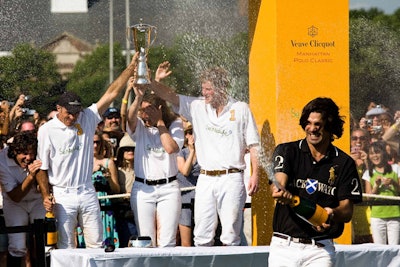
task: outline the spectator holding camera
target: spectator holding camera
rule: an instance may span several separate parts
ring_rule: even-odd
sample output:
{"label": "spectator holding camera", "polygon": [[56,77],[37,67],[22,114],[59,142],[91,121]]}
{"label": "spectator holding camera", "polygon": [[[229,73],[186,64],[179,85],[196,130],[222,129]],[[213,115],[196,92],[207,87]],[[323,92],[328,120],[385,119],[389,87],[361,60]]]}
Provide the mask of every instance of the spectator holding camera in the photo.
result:
{"label": "spectator holding camera", "polygon": [[10,126],[9,129],[9,135],[12,136],[17,132],[20,126],[21,121],[24,114],[24,107],[26,99],[27,99],[24,94],[20,94],[15,103],[12,107],[9,113]]}
{"label": "spectator holding camera", "polygon": [[387,127],[387,120],[389,120],[388,116],[390,116],[386,108],[385,110],[381,105],[377,105],[377,106],[368,110],[365,117],[366,117],[366,127],[370,134],[371,142],[374,142],[382,139],[382,136],[384,132],[384,127],[382,124],[383,121],[385,125],[385,130]]}
{"label": "spectator holding camera", "polygon": [[400,126],[400,112],[396,113],[394,119],[389,109],[381,105],[376,105],[376,107],[370,109],[366,114],[366,122],[367,128],[370,134],[371,142],[382,140],[386,142],[387,146],[387,151],[390,155],[391,162],[398,162],[400,137],[398,130]]}

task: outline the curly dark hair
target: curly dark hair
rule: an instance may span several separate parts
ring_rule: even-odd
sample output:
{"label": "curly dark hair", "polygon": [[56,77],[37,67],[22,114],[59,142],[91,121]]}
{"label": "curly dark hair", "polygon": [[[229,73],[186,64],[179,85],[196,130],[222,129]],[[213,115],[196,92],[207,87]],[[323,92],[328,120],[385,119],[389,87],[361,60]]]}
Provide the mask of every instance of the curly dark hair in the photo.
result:
{"label": "curly dark hair", "polygon": [[344,123],[344,116],[339,116],[339,108],[332,99],[319,97],[312,100],[304,107],[299,121],[300,125],[304,130],[308,122],[309,115],[313,112],[320,113],[322,116],[322,118],[325,122],[325,127],[324,125],[325,130],[332,134],[332,140],[335,135],[337,139],[342,136],[344,129],[343,127]]}
{"label": "curly dark hair", "polygon": [[16,155],[19,154],[27,153],[33,151],[34,151],[36,157],[37,149],[37,136],[34,131],[23,131],[14,135],[13,140],[11,144],[9,144],[9,148],[7,156],[12,159],[15,159]]}

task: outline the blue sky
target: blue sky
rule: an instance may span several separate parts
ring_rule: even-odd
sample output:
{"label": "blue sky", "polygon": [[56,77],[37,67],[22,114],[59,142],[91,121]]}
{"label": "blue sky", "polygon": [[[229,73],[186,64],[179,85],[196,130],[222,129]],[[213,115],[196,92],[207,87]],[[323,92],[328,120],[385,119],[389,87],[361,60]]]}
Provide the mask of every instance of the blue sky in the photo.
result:
{"label": "blue sky", "polygon": [[349,0],[350,5],[350,9],[359,9],[363,8],[367,10],[371,8],[372,7],[376,7],[382,10],[387,14],[393,14],[393,12],[399,8],[400,8],[400,1],[398,0]]}

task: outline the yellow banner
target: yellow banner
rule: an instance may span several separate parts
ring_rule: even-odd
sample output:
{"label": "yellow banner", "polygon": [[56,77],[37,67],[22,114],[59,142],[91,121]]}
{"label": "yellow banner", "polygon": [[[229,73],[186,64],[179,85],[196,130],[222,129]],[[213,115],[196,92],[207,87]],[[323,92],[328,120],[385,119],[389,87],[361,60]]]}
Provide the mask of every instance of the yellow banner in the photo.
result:
{"label": "yellow banner", "polygon": [[[250,105],[253,112],[264,142],[268,140],[267,136],[273,136],[273,141],[263,145],[269,152],[277,144],[303,138],[304,134],[299,124],[299,119],[303,106],[316,97],[331,97],[338,105],[342,115],[346,116],[345,132],[342,138],[333,143],[344,151],[349,151],[349,29],[348,25],[349,19],[348,1],[307,0],[303,1],[283,0],[258,0],[249,2],[249,28],[251,44],[249,63]],[[254,238],[253,245],[262,245],[269,244],[272,233],[272,225],[273,203],[268,189],[267,174],[263,172],[262,185],[265,189],[253,198],[253,220]],[[343,243],[351,243],[351,235],[348,228],[344,235],[336,242]]]}

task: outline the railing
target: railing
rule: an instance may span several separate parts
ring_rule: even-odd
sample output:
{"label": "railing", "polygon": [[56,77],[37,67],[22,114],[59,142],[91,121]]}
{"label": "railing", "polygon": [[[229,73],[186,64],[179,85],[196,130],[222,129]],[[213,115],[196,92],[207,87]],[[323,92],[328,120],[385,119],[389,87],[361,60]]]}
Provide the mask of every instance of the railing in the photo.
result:
{"label": "railing", "polygon": [[[35,219],[33,224],[25,226],[21,226],[5,227],[5,225],[0,225],[0,234],[19,233],[25,232],[32,236],[33,235],[36,237],[30,240],[34,240],[35,256],[30,258],[34,259],[34,267],[50,267],[50,257],[49,253],[46,253],[45,240],[44,236],[45,234],[45,223],[44,219]],[[400,197],[396,196],[383,196],[371,194],[363,194],[363,202],[356,204],[361,206],[380,205],[400,205]],[[125,198],[130,197],[129,192],[125,194],[119,194],[97,197],[100,199],[106,199]],[[189,191],[195,189],[195,187],[189,187],[185,188],[181,188],[181,191]],[[186,205],[182,208],[190,208],[190,205]],[[193,203],[191,203],[191,207],[193,207]],[[31,249],[29,251],[33,252]]]}
{"label": "railing", "polygon": [[34,236],[34,238],[30,238],[30,240],[33,240],[35,251],[29,248],[30,253],[35,253],[35,257],[30,257],[33,262],[33,266],[38,267],[50,267],[49,254],[46,259],[45,246],[45,241],[44,237],[45,231],[45,226],[44,219],[35,219],[33,224],[25,226],[0,227],[0,234],[21,233],[26,233],[32,237]]}

